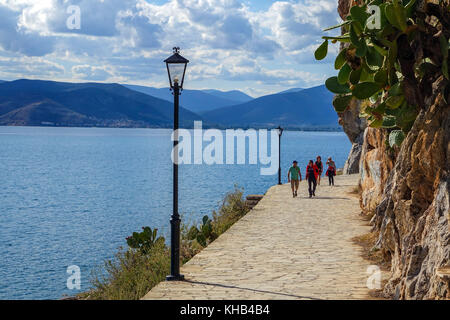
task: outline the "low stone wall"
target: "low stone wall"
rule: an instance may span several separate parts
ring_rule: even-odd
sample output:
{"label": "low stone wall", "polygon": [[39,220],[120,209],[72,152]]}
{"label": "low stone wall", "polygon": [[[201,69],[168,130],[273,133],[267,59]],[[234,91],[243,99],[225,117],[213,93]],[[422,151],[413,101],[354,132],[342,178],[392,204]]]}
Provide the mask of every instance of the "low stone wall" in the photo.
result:
{"label": "low stone wall", "polygon": [[251,210],[262,200],[264,196],[262,195],[250,195],[246,197],[245,205]]}

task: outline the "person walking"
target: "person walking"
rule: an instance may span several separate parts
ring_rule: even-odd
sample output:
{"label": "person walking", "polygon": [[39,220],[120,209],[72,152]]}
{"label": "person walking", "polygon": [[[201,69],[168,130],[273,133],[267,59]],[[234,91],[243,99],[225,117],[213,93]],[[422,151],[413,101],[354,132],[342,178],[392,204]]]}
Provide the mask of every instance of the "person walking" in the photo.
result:
{"label": "person walking", "polygon": [[323,164],[321,160],[321,156],[318,156],[316,160],[315,164],[317,167],[319,171],[318,179],[317,183],[319,184],[317,185],[320,185],[321,179],[321,177],[323,173]]}
{"label": "person walking", "polygon": [[329,157],[326,163],[327,166],[333,166],[335,170],[336,172],[337,170],[336,165],[334,161],[333,161],[331,157]]}
{"label": "person walking", "polygon": [[309,194],[311,199],[313,195],[314,197],[317,185],[317,180],[319,172],[318,167],[315,165],[313,160],[310,160],[308,165],[306,169],[306,178],[308,182]]}
{"label": "person walking", "polygon": [[293,161],[293,166],[289,169],[288,174],[288,182],[291,183],[291,186],[294,198],[297,197],[298,192],[299,184],[302,180],[301,172],[297,161]]}
{"label": "person walking", "polygon": [[336,176],[336,171],[334,166],[330,165],[328,168],[327,173],[326,171],[326,176],[328,176],[329,180],[329,184],[330,186],[334,186],[334,176]]}

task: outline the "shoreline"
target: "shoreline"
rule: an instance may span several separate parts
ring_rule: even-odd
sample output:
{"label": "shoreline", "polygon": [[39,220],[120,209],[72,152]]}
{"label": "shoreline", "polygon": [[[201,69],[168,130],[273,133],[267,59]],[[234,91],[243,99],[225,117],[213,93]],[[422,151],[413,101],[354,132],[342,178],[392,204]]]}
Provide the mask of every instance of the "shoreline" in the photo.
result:
{"label": "shoreline", "polygon": [[[17,128],[63,128],[86,129],[152,129],[173,130],[171,126],[156,126],[154,127],[150,126],[146,127],[136,126],[137,127],[131,126],[65,126],[43,125],[0,125],[0,127]],[[286,127],[285,131],[300,132],[330,132],[343,133],[342,128],[324,127],[320,127],[316,128],[312,127],[303,128],[291,127]],[[266,129],[270,130],[275,128],[275,126],[272,128],[268,126],[243,127],[235,126],[216,126],[212,125],[204,124],[202,129],[213,129],[222,130],[222,131],[231,129],[232,130],[242,129],[244,130],[253,129],[257,130],[262,129]],[[194,129],[194,126],[180,126],[180,129],[185,129],[190,130]]]}

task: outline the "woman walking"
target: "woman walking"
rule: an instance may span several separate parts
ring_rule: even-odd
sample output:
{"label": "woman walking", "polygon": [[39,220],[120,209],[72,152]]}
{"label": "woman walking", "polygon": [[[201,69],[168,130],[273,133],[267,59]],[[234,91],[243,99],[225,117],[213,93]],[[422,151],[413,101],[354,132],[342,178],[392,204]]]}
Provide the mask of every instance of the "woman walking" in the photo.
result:
{"label": "woman walking", "polygon": [[317,180],[319,173],[318,167],[314,164],[313,160],[310,160],[308,165],[306,169],[306,178],[308,182],[309,192],[310,198],[315,195],[316,188],[317,184]]}
{"label": "woman walking", "polygon": [[318,179],[318,185],[320,185],[321,179],[321,177],[323,173],[323,164],[321,160],[321,156],[318,156],[316,160],[315,164],[317,167],[319,172]]}

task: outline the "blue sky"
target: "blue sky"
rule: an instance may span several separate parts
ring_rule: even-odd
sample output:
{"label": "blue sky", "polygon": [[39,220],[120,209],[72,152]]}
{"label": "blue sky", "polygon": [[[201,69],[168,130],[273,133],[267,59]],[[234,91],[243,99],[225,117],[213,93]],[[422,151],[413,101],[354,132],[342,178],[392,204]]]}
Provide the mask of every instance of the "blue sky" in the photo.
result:
{"label": "blue sky", "polygon": [[[314,61],[313,52],[320,43],[321,29],[338,23],[337,0],[302,0],[280,1],[256,0],[0,0],[0,79],[9,80],[24,78],[79,82],[93,81],[100,82],[116,82],[161,87],[167,86],[167,76],[162,61],[171,54],[171,48],[176,45],[182,47],[182,54],[191,61],[187,74],[186,88],[197,89],[241,90],[255,97],[295,87],[309,87],[322,84],[326,78],[335,73],[332,63],[338,47],[332,47],[330,57],[319,63]],[[81,28],[73,30],[67,27],[67,20],[70,16],[67,10],[72,4],[80,8]]]}

